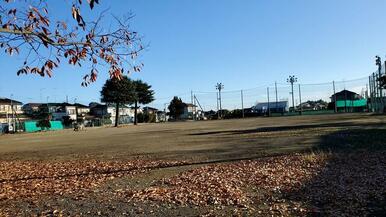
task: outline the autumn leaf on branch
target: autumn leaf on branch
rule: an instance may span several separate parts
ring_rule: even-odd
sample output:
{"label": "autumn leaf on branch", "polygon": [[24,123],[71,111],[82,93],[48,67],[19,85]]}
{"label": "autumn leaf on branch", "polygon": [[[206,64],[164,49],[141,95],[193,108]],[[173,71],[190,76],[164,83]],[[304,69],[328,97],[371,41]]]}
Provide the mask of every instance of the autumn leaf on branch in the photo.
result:
{"label": "autumn leaf on branch", "polygon": [[[135,60],[140,52],[144,49],[139,34],[131,29],[129,25],[133,15],[122,19],[114,17],[106,22],[104,15],[106,11],[94,17],[89,17],[85,18],[82,13],[83,10],[93,10],[100,1],[96,0],[89,0],[85,1],[77,0],[73,0],[72,4],[68,11],[71,22],[63,20],[56,20],[54,13],[49,12],[49,4],[53,3],[46,0],[36,1],[17,1],[3,0],[4,3],[0,6],[0,48],[4,49],[5,53],[11,56],[17,54],[25,56],[24,64],[17,72],[18,75],[25,74],[37,74],[41,76],[47,76],[51,77],[55,68],[64,63],[77,66],[88,66],[87,72],[81,85],[85,86],[97,80],[97,72],[107,68],[110,77],[120,78],[124,73],[137,72],[141,71],[143,64],[135,64]],[[103,28],[106,23],[110,28]]]}

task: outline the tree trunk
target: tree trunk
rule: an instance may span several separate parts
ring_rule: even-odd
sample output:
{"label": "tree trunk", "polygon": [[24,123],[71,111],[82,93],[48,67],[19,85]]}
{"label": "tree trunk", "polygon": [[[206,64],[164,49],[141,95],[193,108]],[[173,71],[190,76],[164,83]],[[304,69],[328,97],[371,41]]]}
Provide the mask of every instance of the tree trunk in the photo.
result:
{"label": "tree trunk", "polygon": [[117,101],[116,105],[116,109],[115,120],[115,127],[118,127],[119,121],[119,104]]}
{"label": "tree trunk", "polygon": [[135,105],[134,110],[135,108],[134,115],[134,125],[137,125],[137,107],[138,103],[139,102],[135,101]]}

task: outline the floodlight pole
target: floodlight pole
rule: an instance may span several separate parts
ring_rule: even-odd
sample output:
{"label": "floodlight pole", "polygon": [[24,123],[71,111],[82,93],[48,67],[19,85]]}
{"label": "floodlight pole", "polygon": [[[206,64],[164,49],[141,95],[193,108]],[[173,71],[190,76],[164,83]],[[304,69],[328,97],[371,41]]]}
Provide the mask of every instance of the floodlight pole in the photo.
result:
{"label": "floodlight pole", "polygon": [[[380,100],[380,111],[378,111],[382,113],[384,108],[383,103],[382,89],[380,80],[382,76],[381,73],[382,65],[381,58],[378,56],[374,57],[376,58],[376,64],[378,67],[378,84]],[[386,65],[385,66],[386,68]]]}
{"label": "floodlight pole", "polygon": [[300,115],[302,115],[302,105],[301,90],[301,86],[302,85],[298,84],[299,92],[299,101],[300,105],[299,103],[300,109]]}
{"label": "floodlight pole", "polygon": [[222,118],[222,105],[221,94],[221,90],[224,89],[224,85],[221,83],[217,83],[216,86],[215,86],[218,91],[218,95],[219,105],[220,108],[218,109],[220,109],[218,113],[219,113],[219,117]]}
{"label": "floodlight pole", "polygon": [[335,81],[333,81],[333,86],[334,100],[334,112],[337,113],[337,101],[336,92],[335,85]]}
{"label": "floodlight pole", "polygon": [[297,83],[297,79],[293,74],[291,77],[290,75],[288,79],[287,77],[287,82],[291,84],[291,89],[292,99],[293,111],[295,111],[294,95],[294,93],[293,86],[296,81]]}

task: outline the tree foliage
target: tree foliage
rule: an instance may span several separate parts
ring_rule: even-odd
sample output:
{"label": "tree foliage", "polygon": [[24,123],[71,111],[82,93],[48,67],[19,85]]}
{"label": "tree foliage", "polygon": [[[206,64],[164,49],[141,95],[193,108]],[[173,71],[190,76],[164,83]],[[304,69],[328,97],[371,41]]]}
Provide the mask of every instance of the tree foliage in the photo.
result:
{"label": "tree foliage", "polygon": [[120,105],[127,104],[131,104],[134,97],[133,94],[133,90],[132,92],[133,86],[131,80],[126,76],[122,76],[122,78],[114,78],[107,80],[103,87],[102,86],[101,97],[101,101],[107,103],[111,103],[115,104],[116,108],[115,120],[115,126],[118,126],[119,115],[119,111]]}
{"label": "tree foliage", "polygon": [[168,107],[170,114],[175,120],[179,119],[180,115],[183,114],[185,105],[181,99],[176,96],[175,96],[170,103]]}
{"label": "tree foliage", "polygon": [[47,130],[51,128],[51,122],[50,124],[51,116],[51,115],[49,111],[49,107],[46,105],[41,105],[40,107],[39,105],[39,110],[36,116],[38,120],[36,124],[37,127],[41,128],[41,130]]}
{"label": "tree foliage", "polygon": [[151,85],[147,84],[147,83],[140,80],[136,80],[132,81],[132,87],[133,95],[132,93],[133,98],[132,100],[134,104],[135,113],[134,116],[134,124],[137,124],[137,114],[138,104],[148,104],[153,101],[154,101],[154,92],[155,91],[151,90]]}
{"label": "tree foliage", "polygon": [[141,70],[144,64],[133,64],[138,55],[144,48],[141,42],[141,38],[138,33],[130,29],[129,25],[132,15],[122,19],[114,17],[108,28],[104,28],[103,23],[105,12],[98,15],[93,15],[88,20],[81,11],[86,10],[92,10],[100,0],[90,0],[86,1],[76,0],[72,0],[72,6],[68,8],[68,16],[72,17],[69,23],[66,18],[62,20],[56,19],[55,12],[51,13],[49,5],[54,4],[54,1],[42,0],[36,1],[14,0],[2,0],[0,7],[0,46],[8,55],[22,54],[24,61],[22,67],[18,70],[17,74],[37,74],[41,76],[47,76],[51,77],[54,69],[58,67],[61,63],[65,62],[71,65],[81,66],[85,63],[91,65],[90,70],[83,78],[82,85],[86,86],[97,79],[98,72],[98,68],[103,67],[108,67],[110,78],[119,78],[125,73],[136,72]]}

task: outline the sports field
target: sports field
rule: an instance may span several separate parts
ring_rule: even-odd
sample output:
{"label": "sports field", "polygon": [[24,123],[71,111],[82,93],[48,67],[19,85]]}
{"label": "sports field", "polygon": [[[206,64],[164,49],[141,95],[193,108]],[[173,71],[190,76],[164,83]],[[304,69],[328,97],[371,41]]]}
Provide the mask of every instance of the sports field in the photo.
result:
{"label": "sports field", "polygon": [[324,115],[241,119],[213,121],[148,124],[115,128],[95,128],[77,132],[71,130],[0,136],[0,215],[26,215],[69,216],[80,215],[93,216],[97,215],[108,216],[151,216],[180,215],[184,216],[273,215],[296,216],[300,215],[323,214],[342,216],[360,214],[385,215],[386,187],[386,163],[385,150],[386,138],[385,117],[365,114],[340,114],[336,115]]}

